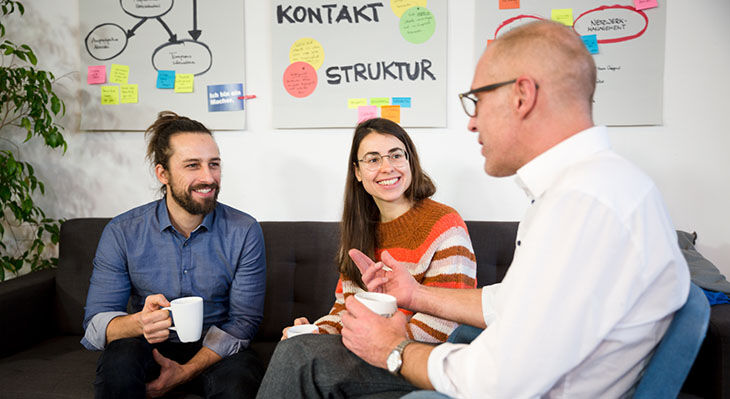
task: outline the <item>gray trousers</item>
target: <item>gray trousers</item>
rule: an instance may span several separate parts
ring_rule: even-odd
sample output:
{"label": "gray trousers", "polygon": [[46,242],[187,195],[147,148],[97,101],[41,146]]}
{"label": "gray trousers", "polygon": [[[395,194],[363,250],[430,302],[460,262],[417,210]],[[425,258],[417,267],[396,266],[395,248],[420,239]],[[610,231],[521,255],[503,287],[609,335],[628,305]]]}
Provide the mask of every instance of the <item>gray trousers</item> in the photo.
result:
{"label": "gray trousers", "polygon": [[339,335],[304,334],[281,341],[277,346],[265,375],[257,396],[262,399],[297,398],[398,398],[417,389],[403,378],[391,375],[387,370],[371,366],[347,349],[343,344]]}

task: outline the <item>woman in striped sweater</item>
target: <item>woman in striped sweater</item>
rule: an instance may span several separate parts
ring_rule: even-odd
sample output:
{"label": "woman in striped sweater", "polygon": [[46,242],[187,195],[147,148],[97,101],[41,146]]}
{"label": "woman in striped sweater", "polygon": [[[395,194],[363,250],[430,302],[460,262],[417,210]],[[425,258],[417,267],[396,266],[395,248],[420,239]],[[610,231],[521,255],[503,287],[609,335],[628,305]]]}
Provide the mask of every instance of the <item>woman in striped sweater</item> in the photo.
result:
{"label": "woman in striped sweater", "polygon": [[[329,314],[316,321],[320,334],[339,334],[342,328],[340,315],[345,309],[344,298],[366,289],[358,269],[348,255],[350,248],[356,248],[378,261],[385,250],[406,266],[418,282],[424,285],[458,288],[476,288],[476,263],[466,225],[454,209],[429,199],[435,192],[435,185],[421,168],[413,142],[402,127],[387,119],[377,118],[360,123],[355,130],[349,158],[339,251],[337,257],[340,275],[335,294],[335,302]],[[444,342],[458,324],[422,313],[412,313],[400,308],[409,318],[407,330],[409,337],[417,341],[437,343]],[[295,325],[310,323],[305,317],[294,320]],[[283,332],[282,340],[287,337],[287,327]]]}

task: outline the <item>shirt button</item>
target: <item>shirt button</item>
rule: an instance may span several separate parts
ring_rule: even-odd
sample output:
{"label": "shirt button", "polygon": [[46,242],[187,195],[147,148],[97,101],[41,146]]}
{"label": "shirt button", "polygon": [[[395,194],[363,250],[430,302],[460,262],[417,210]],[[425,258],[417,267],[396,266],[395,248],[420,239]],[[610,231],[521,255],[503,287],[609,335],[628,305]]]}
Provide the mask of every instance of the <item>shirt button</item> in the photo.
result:
{"label": "shirt button", "polygon": [[521,245],[521,241],[519,239],[517,242],[517,246],[520,246]]}
{"label": "shirt button", "polygon": [[182,245],[185,247],[189,244],[186,242]]}
{"label": "shirt button", "polygon": [[535,199],[531,200],[531,204],[534,204],[535,200],[533,200]]}
{"label": "shirt button", "polygon": [[187,274],[188,271],[186,270],[182,271],[185,273],[183,274]]}

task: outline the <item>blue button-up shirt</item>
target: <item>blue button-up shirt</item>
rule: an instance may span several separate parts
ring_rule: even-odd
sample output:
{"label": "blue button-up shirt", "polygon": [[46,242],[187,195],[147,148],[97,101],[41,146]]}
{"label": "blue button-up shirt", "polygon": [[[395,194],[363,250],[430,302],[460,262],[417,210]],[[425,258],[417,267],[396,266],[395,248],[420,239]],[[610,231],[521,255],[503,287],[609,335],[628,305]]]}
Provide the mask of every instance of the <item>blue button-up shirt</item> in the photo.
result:
{"label": "blue button-up shirt", "polygon": [[[87,299],[83,324],[85,334],[81,342],[88,349],[103,350],[106,343],[106,328],[113,318],[142,310],[147,295],[162,294],[169,300],[187,296],[201,296],[204,300],[204,345],[223,357],[233,354],[248,346],[262,320],[265,291],[265,250],[262,231],[256,220],[247,214],[220,203],[187,238],[172,227],[164,198],[131,210],[112,219],[103,231],[93,263],[94,267]],[[171,330],[170,341],[178,342],[176,333]]]}

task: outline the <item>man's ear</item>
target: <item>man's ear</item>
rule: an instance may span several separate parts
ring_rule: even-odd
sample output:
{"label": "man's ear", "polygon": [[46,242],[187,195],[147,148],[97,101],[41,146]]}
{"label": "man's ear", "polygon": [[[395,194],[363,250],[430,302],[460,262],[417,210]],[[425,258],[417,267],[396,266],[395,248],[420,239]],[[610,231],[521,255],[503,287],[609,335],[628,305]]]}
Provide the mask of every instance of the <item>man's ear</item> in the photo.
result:
{"label": "man's ear", "polygon": [[536,105],[537,99],[537,84],[531,77],[523,75],[516,79],[514,86],[515,94],[516,92],[516,100],[517,112],[524,119],[533,110]]}
{"label": "man's ear", "polygon": [[160,164],[155,165],[155,173],[157,178],[162,184],[167,185],[169,181],[168,176],[167,170]]}

